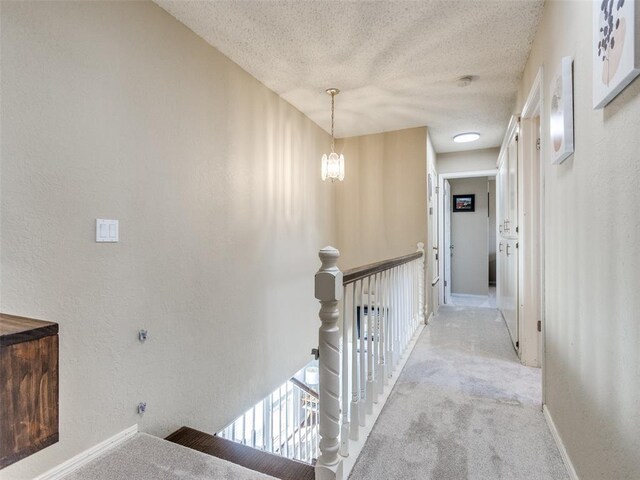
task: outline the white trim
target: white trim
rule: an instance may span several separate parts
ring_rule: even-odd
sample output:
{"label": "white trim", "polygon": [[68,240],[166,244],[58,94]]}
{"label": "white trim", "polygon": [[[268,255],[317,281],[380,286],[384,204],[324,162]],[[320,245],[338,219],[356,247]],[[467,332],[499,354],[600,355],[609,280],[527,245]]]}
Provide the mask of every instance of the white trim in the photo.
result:
{"label": "white trim", "polygon": [[[545,166],[546,137],[545,130],[546,121],[545,116],[544,68],[541,64],[538,70],[536,76],[531,85],[527,99],[522,110],[522,119],[526,122],[538,117],[540,122],[539,128],[540,146],[538,155],[538,192],[531,192],[537,196],[537,204],[539,219],[539,223],[535,228],[535,235],[539,244],[538,258],[533,273],[537,273],[537,291],[538,313],[539,317],[534,320],[541,320],[541,332],[537,333],[538,344],[536,355],[542,371],[542,402],[546,403],[546,377],[545,354],[546,348],[545,344],[546,334],[545,285]],[[528,124],[527,132],[523,132],[523,138],[531,133],[532,124]],[[525,219],[521,218],[519,224],[524,225]],[[533,280],[532,276],[529,281]]]}
{"label": "white trim", "polygon": [[391,393],[421,334],[426,327],[423,323],[418,328],[415,333],[413,338],[407,347],[396,368],[389,382],[385,387],[384,394],[378,397],[378,402],[373,404],[373,411],[372,415],[366,415],[366,421],[367,423],[365,427],[360,427],[359,436],[358,441],[351,441],[349,447],[349,457],[338,456],[342,460],[343,474],[343,478],[348,478],[377,420]]}
{"label": "white trim", "polygon": [[138,431],[138,425],[135,424],[98,444],[86,450],[37,477],[33,480],[56,480],[64,478],[67,475],[90,462],[99,456],[134,436]]}
{"label": "white trim", "polygon": [[[519,125],[520,117],[517,113],[511,116],[500,150],[500,153],[505,152],[513,136],[519,133]],[[497,160],[497,166],[501,165],[500,164],[500,155]]]}
{"label": "white trim", "polygon": [[532,84],[528,97],[522,110],[522,118],[530,118],[534,117],[539,113],[542,100],[543,67],[541,66],[538,71],[536,76]]}
{"label": "white trim", "polygon": [[499,171],[496,169],[491,169],[489,170],[468,171],[460,172],[440,173],[439,176],[443,179],[465,178],[488,177],[495,177]]}
{"label": "white trim", "polygon": [[432,311],[429,316],[426,322],[426,325],[430,325],[432,321],[433,321],[435,317],[434,316],[434,312]]}
{"label": "white trim", "polygon": [[543,411],[545,419],[553,437],[560,453],[568,474],[571,480],[579,480],[579,478],[563,443],[555,424],[547,406],[543,404]]}
{"label": "white trim", "polygon": [[[438,214],[443,216],[438,222],[438,236],[439,246],[444,246],[444,215],[446,214],[444,211],[444,182],[449,179],[462,178],[496,177],[499,169],[495,169],[458,172],[442,173],[438,173],[438,206],[439,210]],[[438,275],[440,279],[438,290],[439,306],[446,305],[444,301],[444,281],[445,279],[444,262],[440,261],[438,263],[439,270]]]}

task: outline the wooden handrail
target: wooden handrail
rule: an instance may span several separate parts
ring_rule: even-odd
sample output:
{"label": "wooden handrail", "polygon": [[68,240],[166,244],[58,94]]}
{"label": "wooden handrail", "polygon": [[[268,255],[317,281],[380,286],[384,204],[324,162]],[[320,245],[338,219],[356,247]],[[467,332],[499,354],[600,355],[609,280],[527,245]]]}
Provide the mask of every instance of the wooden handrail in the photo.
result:
{"label": "wooden handrail", "polygon": [[419,251],[407,255],[377,262],[347,270],[343,272],[343,285],[347,285],[363,278],[365,278],[377,273],[405,264],[422,257],[423,253]]}
{"label": "wooden handrail", "polygon": [[319,393],[314,390],[296,378],[291,376],[290,381],[299,388],[308,394],[317,399],[319,398]]}

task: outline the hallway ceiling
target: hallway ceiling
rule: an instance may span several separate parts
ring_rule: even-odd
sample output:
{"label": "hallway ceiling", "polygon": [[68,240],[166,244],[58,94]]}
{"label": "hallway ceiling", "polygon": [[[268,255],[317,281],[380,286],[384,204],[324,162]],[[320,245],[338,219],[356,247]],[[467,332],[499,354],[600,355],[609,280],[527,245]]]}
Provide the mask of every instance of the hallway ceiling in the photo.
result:
{"label": "hallway ceiling", "polygon": [[[489,0],[361,1],[355,2],[282,0],[266,1],[187,1],[155,0],[160,6],[326,130],[330,130],[330,98],[324,93],[327,87],[338,87],[342,92],[336,99],[336,137],[346,137],[427,125],[437,152],[446,152],[500,146],[513,107],[518,83],[527,60],[545,0]],[[481,140],[467,144],[455,144],[452,135],[465,131],[476,131],[482,134]],[[457,86],[457,79],[466,75],[474,75],[474,81],[467,87]]]}

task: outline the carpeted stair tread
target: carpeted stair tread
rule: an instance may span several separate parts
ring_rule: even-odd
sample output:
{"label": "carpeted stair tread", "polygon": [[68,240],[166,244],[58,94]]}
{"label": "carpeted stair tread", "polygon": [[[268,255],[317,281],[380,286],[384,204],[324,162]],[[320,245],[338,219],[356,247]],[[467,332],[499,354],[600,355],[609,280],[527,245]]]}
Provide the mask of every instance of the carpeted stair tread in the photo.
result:
{"label": "carpeted stair tread", "polygon": [[314,466],[276,455],[234,442],[187,427],[183,427],[166,437],[167,440],[212,456],[217,457],[255,471],[283,480],[315,480]]}
{"label": "carpeted stair tread", "polygon": [[274,478],[226,461],[144,433],[137,433],[130,439],[118,445],[64,477],[67,480],[255,480],[275,480]]}

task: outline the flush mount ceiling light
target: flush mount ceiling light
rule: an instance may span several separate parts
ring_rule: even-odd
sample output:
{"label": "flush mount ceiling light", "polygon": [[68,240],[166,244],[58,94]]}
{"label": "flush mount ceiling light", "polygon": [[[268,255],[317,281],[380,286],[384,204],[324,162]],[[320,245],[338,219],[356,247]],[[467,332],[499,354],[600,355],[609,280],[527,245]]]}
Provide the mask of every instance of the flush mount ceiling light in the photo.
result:
{"label": "flush mount ceiling light", "polygon": [[480,138],[480,134],[476,132],[468,132],[464,133],[458,134],[453,137],[453,141],[457,143],[466,143],[475,141],[479,139]]}
{"label": "flush mount ceiling light", "polygon": [[330,88],[325,91],[326,93],[331,96],[331,152],[329,155],[325,154],[322,157],[321,175],[323,181],[329,178],[333,181],[337,178],[340,182],[344,179],[345,173],[344,157],[342,154],[338,155],[335,151],[334,126],[334,113],[335,95],[339,94],[340,91],[336,88]]}

